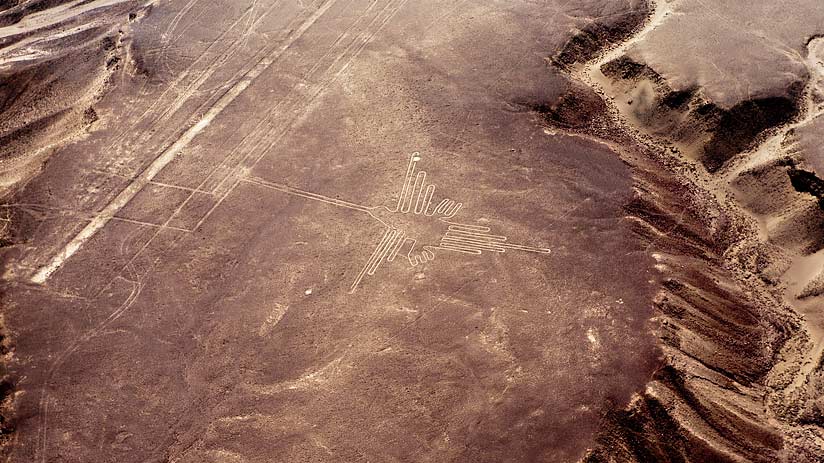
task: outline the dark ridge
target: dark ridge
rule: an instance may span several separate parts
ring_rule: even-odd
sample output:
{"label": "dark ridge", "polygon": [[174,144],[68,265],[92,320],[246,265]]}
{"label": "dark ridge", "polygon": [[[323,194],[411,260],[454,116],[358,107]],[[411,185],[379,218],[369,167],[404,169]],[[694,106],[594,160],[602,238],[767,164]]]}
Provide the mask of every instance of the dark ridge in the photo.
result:
{"label": "dark ridge", "polygon": [[[664,286],[668,294],[654,305],[660,311],[705,340],[706,345],[713,344],[714,348],[705,347],[695,350],[681,349],[686,353],[699,358],[704,366],[738,382],[745,385],[750,385],[758,381],[768,372],[770,365],[770,353],[763,341],[768,335],[760,324],[756,309],[737,296],[727,293],[708,279],[700,281],[698,275],[692,275],[694,284],[713,284],[705,291],[698,290],[693,284],[685,285],[683,281],[670,280]],[[737,313],[737,304],[741,304],[741,313]]]}
{"label": "dark ridge", "polygon": [[[799,102],[806,82],[800,81],[791,84],[787,90],[787,96],[757,98],[741,102],[729,109],[723,109],[710,102],[703,101],[698,95],[699,89],[694,87],[678,91],[672,90],[661,76],[646,64],[637,62],[627,56],[621,56],[602,65],[600,69],[605,76],[616,81],[636,81],[642,79],[648,79],[656,85],[658,93],[662,95],[658,103],[658,110],[689,110],[691,118],[697,123],[696,128],[709,133],[711,138],[704,148],[701,158],[702,163],[709,172],[714,172],[721,168],[728,160],[737,154],[752,148],[764,132],[788,122],[798,115],[800,109]],[[553,64],[565,69],[570,65],[557,57],[552,60]]]}
{"label": "dark ridge", "polygon": [[657,81],[661,78],[651,68],[644,64],[638,63],[625,55],[603,64],[600,69],[604,75],[613,79],[634,80],[643,77],[650,78]]}
{"label": "dark ridge", "polygon": [[[0,49],[22,41],[25,39],[48,34],[56,30],[57,25],[53,25],[45,29],[33,28],[21,31],[17,33],[12,33],[0,38]],[[71,42],[76,45],[86,41],[91,41],[102,34],[109,27],[104,24],[99,24],[93,27],[89,27],[77,32],[71,36]],[[57,44],[57,42],[52,42],[49,46],[52,56],[77,48],[74,46],[62,46]],[[72,24],[79,24],[81,19],[77,17],[69,19],[61,24],[67,25]],[[28,63],[24,61],[16,64],[14,68],[21,70],[28,67]],[[44,61],[41,57],[31,61],[40,62]],[[70,43],[63,40],[64,44]],[[112,5],[108,8],[115,8]]]}
{"label": "dark ridge", "polygon": [[613,410],[606,418],[611,424],[606,432],[598,437],[598,448],[588,454],[583,461],[587,463],[632,462],[664,462],[685,463],[686,443],[678,425],[670,416],[665,406],[653,397],[644,396],[632,408],[625,410]]}
{"label": "dark ridge", "polygon": [[806,39],[805,43],[805,47],[808,47],[812,41],[813,41],[820,38],[824,38],[824,34],[813,34]]}
{"label": "dark ridge", "polygon": [[71,109],[61,109],[53,113],[32,122],[25,126],[17,128],[11,132],[0,136],[0,159],[14,156],[19,151],[27,149],[34,141],[38,134],[45,132],[51,127],[57,124],[65,117],[70,114]]}
{"label": "dark ridge", "polygon": [[624,206],[624,210],[627,214],[641,219],[658,230],[665,231],[669,234],[681,237],[687,237],[686,241],[694,243],[705,249],[712,247],[712,243],[705,239],[707,235],[702,235],[702,231],[699,224],[691,217],[679,217],[658,207],[650,197],[646,196],[636,196]]}
{"label": "dark ridge", "polygon": [[812,425],[820,427],[824,427],[824,401],[819,400],[814,402],[809,409],[800,414],[798,421],[800,424],[807,425]]}
{"label": "dark ridge", "polygon": [[[8,368],[5,361],[0,361],[0,455],[3,455],[5,450],[12,440],[12,435],[15,430],[14,422],[12,418],[14,415],[14,405],[16,386],[14,381],[9,373]],[[0,351],[4,357],[8,358],[7,356],[14,350],[3,322],[0,318]]]}
{"label": "dark ridge", "polygon": [[701,160],[706,169],[710,172],[714,172],[721,168],[728,160],[737,154],[752,148],[758,140],[759,136],[767,130],[788,122],[794,118],[799,112],[799,96],[804,84],[800,82],[790,88],[789,97],[770,97],[747,100],[737,104],[728,110],[718,109],[708,110],[709,114],[718,112],[720,117],[716,126],[712,131],[712,137],[706,146]]}
{"label": "dark ridge", "polygon": [[[813,398],[802,410],[798,419],[799,423],[807,425],[812,425],[820,427],[824,427],[824,398],[818,396]],[[815,374],[808,379],[808,383],[816,389],[813,390],[820,391],[824,383],[824,377],[821,372],[824,372],[824,358],[821,358],[815,368]],[[811,294],[812,297],[817,294]],[[819,291],[818,295],[822,294]]]}
{"label": "dark ridge", "polygon": [[107,69],[111,69],[113,67],[117,66],[121,59],[120,57],[115,55],[108,59],[106,63],[106,67]]}
{"label": "dark ridge", "polygon": [[672,91],[664,95],[659,104],[670,109],[683,109],[693,98],[697,93],[697,88],[693,87],[688,89],[677,91]]}
{"label": "dark ridge", "polygon": [[566,43],[559,53],[552,57],[551,62],[562,69],[569,69],[572,65],[589,61],[609,45],[624,40],[633,34],[644,22],[650,13],[650,5],[645,1],[639,8],[616,16],[609,22],[593,22],[577,33]]}
{"label": "dark ridge", "polygon": [[[690,409],[698,415],[700,419],[715,431],[726,438],[728,443],[735,448],[738,454],[745,455],[757,454],[764,451],[776,453],[782,449],[783,439],[779,433],[749,422],[723,406],[718,407],[711,397],[701,397],[692,390],[685,374],[674,367],[669,365],[661,370],[659,381],[673,391],[678,397],[689,405]],[[758,457],[752,459],[758,462]],[[762,458],[768,458],[764,454]]]}
{"label": "dark ridge", "polygon": [[134,68],[132,72],[133,72],[137,75],[150,79],[154,77],[155,73],[151,69],[151,67],[147,65],[144,59],[146,55],[147,50],[144,50],[139,42],[130,42],[131,53],[128,55]]}
{"label": "dark ridge", "polygon": [[[672,463],[703,462],[724,463],[739,461],[710,446],[702,439],[694,437],[690,431],[681,427],[671,413],[672,407],[660,402],[656,397],[643,392],[627,410],[613,411],[605,418],[609,424],[606,431],[599,435],[597,442],[598,447],[590,452],[584,459],[585,463],[640,462]],[[656,372],[655,381],[697,412],[705,424],[722,433],[740,432],[742,423],[734,423],[735,415],[717,416],[705,408],[689,389],[684,374],[669,365]],[[757,440],[767,448],[768,452],[760,452],[744,437],[733,443],[742,454],[747,454],[748,461],[768,463],[774,461],[783,446],[780,437],[769,433],[760,433]]]}
{"label": "dark ridge", "polygon": [[99,120],[99,117],[96,111],[93,107],[89,107],[84,111],[83,116],[83,125],[88,126]]}
{"label": "dark ridge", "polygon": [[12,25],[21,21],[24,17],[67,2],[70,0],[6,0],[0,2],[0,27]]}
{"label": "dark ridge", "polygon": [[[638,220],[634,228],[642,239],[680,263],[669,270],[661,281],[661,293],[653,303],[662,321],[657,333],[662,344],[671,349],[675,359],[657,372],[651,381],[662,393],[641,392],[626,409],[613,409],[605,417],[592,449],[585,459],[586,463],[707,462],[749,461],[764,463],[775,461],[782,452],[783,438],[778,430],[740,417],[715,399],[723,394],[738,395],[744,403],[750,400],[737,386],[760,385],[775,361],[775,355],[797,327],[792,322],[765,311],[760,302],[735,278],[718,258],[740,237],[741,232],[722,209],[715,209],[714,203],[692,187],[663,174],[667,167],[651,157],[642,159],[635,168],[637,195],[624,207],[627,215]],[[565,98],[542,113],[549,122],[560,120],[570,126],[566,108],[585,97]],[[598,114],[591,114],[585,119],[595,122],[576,129],[618,142],[625,141],[618,132],[597,129],[602,120]],[[712,104],[701,109],[705,117],[717,117],[721,110]],[[718,440],[705,441],[702,430],[709,430]],[[688,411],[694,418],[674,413],[675,409]],[[719,392],[719,396],[703,393],[708,387]],[[819,415],[814,411],[810,415],[814,420]],[[686,361],[696,369],[684,367]]]}
{"label": "dark ridge", "polygon": [[[12,68],[0,74],[0,159],[13,159],[25,152],[35,151],[43,141],[43,133],[62,139],[88,129],[99,117],[92,107],[82,108],[83,103],[93,104],[111,84],[110,77],[122,67],[123,58],[127,53],[114,32],[108,31],[104,28],[94,28],[95,36],[102,31],[110,34],[95,38],[78,48],[69,47],[67,52],[37,62],[26,64],[21,68]],[[91,76],[103,76],[105,80],[101,87],[85,84],[93,82]],[[71,84],[63,85],[64,81]]]}
{"label": "dark ridge", "polygon": [[720,119],[723,114],[723,110],[716,105],[712,103],[703,103],[698,106],[693,111],[695,115],[700,116],[704,118],[716,118]]}
{"label": "dark ridge", "polygon": [[797,164],[796,160],[792,158],[788,157],[784,157],[786,158],[781,158],[776,161],[776,165],[778,166],[795,168]]}
{"label": "dark ridge", "polygon": [[[694,87],[677,91],[671,89],[667,84],[664,78],[649,66],[638,62],[625,55],[601,65],[600,71],[606,76],[614,80],[624,80],[635,81],[643,78],[654,82],[663,96],[658,103],[659,107],[664,107],[670,109],[682,109],[698,95],[698,88]],[[701,112],[705,112],[712,107],[705,108],[699,107]]]}
{"label": "dark ridge", "polygon": [[787,170],[792,185],[796,191],[809,194],[817,198],[819,206],[824,211],[824,181],[814,173],[793,167]]}
{"label": "dark ridge", "polygon": [[19,99],[21,95],[24,95],[35,77],[35,72],[24,72],[13,75],[0,75],[0,124],[4,118],[1,116]]}
{"label": "dark ridge", "polygon": [[[649,236],[657,249],[681,258],[681,265],[673,269],[661,283],[662,293],[654,303],[663,320],[659,336],[661,342],[677,352],[678,363],[669,363],[656,372],[652,383],[661,389],[662,393],[641,392],[626,410],[613,410],[606,416],[594,448],[585,459],[586,463],[708,462],[749,461],[763,463],[776,461],[783,450],[782,435],[775,429],[748,421],[717,402],[713,394],[704,394],[707,382],[713,383],[712,389],[738,395],[736,383],[746,385],[759,384],[774,362],[774,353],[779,351],[793,327],[763,311],[751,297],[727,272],[720,263],[700,256],[692,251],[682,254],[677,243],[690,243],[697,248],[707,247],[723,252],[726,247],[727,236],[736,234],[735,229],[729,227],[710,232],[706,220],[698,220],[706,205],[685,192],[671,194],[672,187],[656,179],[652,184],[639,179],[645,190],[660,200],[648,212],[651,202],[640,202],[628,213],[655,228],[658,224],[671,233]],[[695,227],[703,228],[703,233],[686,233],[692,226],[667,228],[674,216],[689,224],[691,215],[696,217]],[[707,442],[696,433],[708,428],[720,440]],[[683,422],[672,410],[688,410],[694,417],[685,417]],[[684,361],[698,365],[695,372],[682,367]],[[717,449],[729,448],[734,457]]]}
{"label": "dark ridge", "polygon": [[[738,415],[736,402],[757,407],[760,401],[739,390],[739,385],[761,387],[783,345],[799,328],[795,321],[774,310],[766,295],[755,292],[716,256],[721,256],[742,238],[743,226],[712,198],[690,184],[676,190],[668,181],[669,163],[652,152],[637,163],[651,163],[649,170],[632,165],[639,195],[625,206],[626,214],[636,220],[637,233],[651,248],[673,259],[661,279],[661,291],[654,302],[661,324],[656,333],[670,355],[648,384],[653,388],[638,393],[627,409],[613,409],[605,416],[593,447],[583,461],[588,463],[715,462],[750,461],[760,463],[779,461],[786,453],[801,451],[785,443],[780,429],[757,416]],[[627,81],[650,79],[659,98],[650,115],[675,111],[688,115],[687,135],[708,135],[710,140],[703,150],[701,160],[710,173],[719,169],[733,156],[752,147],[766,131],[791,121],[798,113],[804,81],[789,86],[787,96],[754,98],[726,110],[701,98],[699,87],[675,91],[647,65],[622,56],[600,67],[606,77]],[[572,114],[581,97],[567,97],[540,110],[548,124],[601,136],[629,148],[620,131],[598,130],[602,118],[587,107],[580,116]],[[608,26],[594,26],[575,36],[551,62],[556,66],[566,70],[597,55],[609,43],[596,32]],[[747,269],[753,267],[742,259],[759,257],[758,250],[738,256]],[[824,405],[809,412],[810,421],[821,418]],[[806,189],[824,188],[823,184],[806,181]]]}
{"label": "dark ridge", "polygon": [[572,130],[584,130],[592,126],[595,120],[601,118],[606,108],[602,100],[592,93],[572,88],[563,94],[557,102],[551,104],[544,102],[536,103],[532,102],[522,104],[541,115],[550,125]]}
{"label": "dark ridge", "polygon": [[[607,418],[611,423],[607,431],[598,437],[598,448],[585,457],[584,463],[633,462],[680,463],[697,462],[731,463],[735,460],[716,450],[700,439],[690,438],[690,433],[681,427],[672,416],[669,407],[645,392],[629,409],[613,412]],[[665,366],[656,375],[656,380],[676,393],[683,381],[681,373],[671,366]]]}

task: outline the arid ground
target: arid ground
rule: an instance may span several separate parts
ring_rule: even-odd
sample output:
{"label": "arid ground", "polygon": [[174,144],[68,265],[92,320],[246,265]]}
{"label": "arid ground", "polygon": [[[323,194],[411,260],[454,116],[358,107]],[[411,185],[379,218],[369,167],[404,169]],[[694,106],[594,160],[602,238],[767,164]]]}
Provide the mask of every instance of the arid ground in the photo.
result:
{"label": "arid ground", "polygon": [[816,1],[711,3],[698,0],[454,0],[22,0],[0,3],[0,208],[2,276],[0,455],[10,462],[745,462],[815,462],[824,460],[824,43],[824,10]]}

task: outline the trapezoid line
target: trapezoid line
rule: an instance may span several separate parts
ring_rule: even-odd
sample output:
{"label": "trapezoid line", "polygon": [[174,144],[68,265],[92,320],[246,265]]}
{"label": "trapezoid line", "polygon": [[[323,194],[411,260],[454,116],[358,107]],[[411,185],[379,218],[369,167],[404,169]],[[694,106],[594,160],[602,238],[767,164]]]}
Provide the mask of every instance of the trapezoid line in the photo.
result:
{"label": "trapezoid line", "polygon": [[[199,134],[207,127],[213,119],[251,85],[252,81],[265,71],[276,60],[263,58],[225,93],[203,116],[169,147],[164,151],[105,207],[55,256],[35,273],[31,279],[33,283],[42,284],[68,259],[72,256],[93,236],[108,223],[115,214],[121,209],[167,165]],[[275,53],[277,57],[284,52],[310,28],[337,0],[328,0],[315,11]]]}

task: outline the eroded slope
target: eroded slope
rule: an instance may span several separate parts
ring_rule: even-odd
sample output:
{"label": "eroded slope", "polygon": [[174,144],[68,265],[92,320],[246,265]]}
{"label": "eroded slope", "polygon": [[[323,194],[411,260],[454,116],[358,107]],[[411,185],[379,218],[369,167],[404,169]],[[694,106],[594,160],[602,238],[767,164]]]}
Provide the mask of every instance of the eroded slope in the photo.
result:
{"label": "eroded slope", "polygon": [[[547,108],[546,119],[552,126],[594,136],[622,147],[623,156],[636,171],[638,199],[627,208],[654,253],[666,280],[657,300],[667,364],[627,410],[615,413],[588,461],[817,461],[821,458],[820,383],[821,327],[815,286],[822,265],[816,256],[822,245],[822,217],[817,194],[821,186],[812,166],[818,157],[808,138],[820,113],[820,60],[814,11],[785,22],[768,31],[731,28],[726,13],[688,2],[659,2],[633,36],[588,61],[586,55],[569,69],[572,77],[588,85],[605,99],[608,107],[590,118],[569,123],[568,97]],[[740,17],[770,18],[762,9],[728,5]],[[800,12],[812,5],[799,4]]]}
{"label": "eroded slope", "polygon": [[129,56],[128,34],[129,24],[145,13],[149,1],[129,1],[98,0],[89,2],[61,2],[55,1],[23,2],[8,6],[0,11],[0,195],[6,195],[12,186],[31,177],[56,149],[83,135],[98,118],[93,107],[120,72],[136,72]]}

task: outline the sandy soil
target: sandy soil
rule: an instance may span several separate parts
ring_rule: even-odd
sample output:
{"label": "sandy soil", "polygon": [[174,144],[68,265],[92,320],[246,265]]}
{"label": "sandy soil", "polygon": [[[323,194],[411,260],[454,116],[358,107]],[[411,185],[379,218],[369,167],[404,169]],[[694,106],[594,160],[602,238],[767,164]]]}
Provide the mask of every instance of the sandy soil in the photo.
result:
{"label": "sandy soil", "polygon": [[258,461],[537,462],[819,462],[824,448],[824,179],[824,43],[820,8],[814,1],[710,4],[699,0],[542,2],[369,0],[101,2],[25,2],[0,12],[0,134],[3,138],[3,295],[0,447],[9,461],[254,462]]}
{"label": "sandy soil", "polygon": [[561,96],[571,83],[545,60],[594,18],[618,19],[636,14],[636,5],[622,2],[532,3],[321,0],[313,2],[162,2],[130,26],[124,66],[110,78],[116,83],[94,107],[98,119],[89,135],[56,151],[39,174],[13,192],[5,206],[10,225],[5,249],[4,319],[14,343],[14,428],[7,449],[13,461],[575,461],[591,446],[604,416],[643,388],[659,361],[649,321],[657,279],[654,260],[633,231],[623,206],[634,197],[629,169],[607,144],[564,134],[548,135],[535,109]]}

